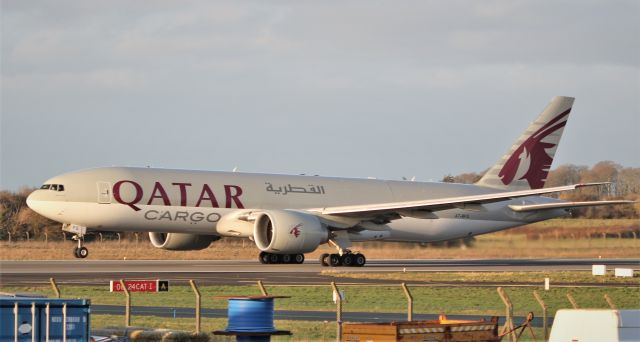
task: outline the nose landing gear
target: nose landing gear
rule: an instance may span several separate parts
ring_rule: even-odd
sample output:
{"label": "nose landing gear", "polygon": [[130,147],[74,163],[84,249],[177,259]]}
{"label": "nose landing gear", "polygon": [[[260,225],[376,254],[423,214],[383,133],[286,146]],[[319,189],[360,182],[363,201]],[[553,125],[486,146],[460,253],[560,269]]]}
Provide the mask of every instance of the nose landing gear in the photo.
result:
{"label": "nose landing gear", "polygon": [[73,253],[76,258],[85,258],[90,254],[87,248],[83,246],[84,238],[85,233],[86,235],[87,227],[71,224],[63,223],[62,230],[74,234],[72,240],[77,240],[77,247],[74,248]]}
{"label": "nose landing gear", "polygon": [[83,236],[75,235],[74,235],[72,239],[78,241],[78,245],[74,248],[73,252],[75,257],[78,258],[86,258],[89,254],[89,252],[87,248],[83,246]]}

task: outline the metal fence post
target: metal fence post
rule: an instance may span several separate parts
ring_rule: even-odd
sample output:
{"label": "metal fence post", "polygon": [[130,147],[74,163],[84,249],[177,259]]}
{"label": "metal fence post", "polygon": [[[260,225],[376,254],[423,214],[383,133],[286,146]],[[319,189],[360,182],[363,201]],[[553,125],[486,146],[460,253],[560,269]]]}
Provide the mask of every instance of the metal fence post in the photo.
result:
{"label": "metal fence post", "polygon": [[535,298],[538,302],[542,309],[543,317],[543,322],[544,340],[545,342],[548,338],[548,324],[547,311],[548,307],[547,306],[541,297],[536,290],[535,291],[534,289],[533,294]]}
{"label": "metal fence post", "polygon": [[342,299],[339,291],[335,283],[336,282],[331,282],[331,286],[333,290],[336,295],[336,302],[337,306],[336,315],[337,313],[336,322],[337,320],[336,340],[337,342],[341,342],[342,340]]}
{"label": "metal fence post", "polygon": [[608,294],[604,294],[604,297],[611,309],[616,310],[618,309],[614,302],[612,300],[609,296]]}
{"label": "metal fence post", "polygon": [[573,296],[572,297],[571,293],[567,293],[567,295],[566,295],[569,301],[570,302],[574,309],[578,309],[579,307]]}
{"label": "metal fence post", "polygon": [[268,296],[268,293],[261,280],[259,280],[258,279],[257,284],[263,296]]}
{"label": "metal fence post", "polygon": [[196,320],[196,333],[198,334],[200,333],[201,319],[201,295],[198,289],[196,284],[193,280],[189,280],[189,282],[195,294],[196,298],[196,306],[195,310]]}
{"label": "metal fence post", "polygon": [[515,333],[513,330],[514,326],[513,325],[513,306],[511,301],[507,294],[504,291],[502,287],[497,287],[497,291],[504,303],[506,308],[506,314],[505,325],[502,332],[509,331],[508,336],[508,341],[512,342],[515,341]]}
{"label": "metal fence post", "polygon": [[56,283],[54,278],[50,278],[50,282],[53,289],[56,295],[56,298],[60,298],[61,296],[61,294],[59,289]]}
{"label": "metal fence post", "polygon": [[125,317],[125,326],[129,327],[130,325],[131,327],[131,299],[129,291],[126,286],[123,279],[122,281],[122,279],[119,281],[124,293],[125,293],[126,298]]}
{"label": "metal fence post", "polygon": [[408,288],[405,283],[401,283],[404,293],[407,299],[408,304],[407,311],[407,317],[408,321],[412,321],[413,317],[413,298]]}

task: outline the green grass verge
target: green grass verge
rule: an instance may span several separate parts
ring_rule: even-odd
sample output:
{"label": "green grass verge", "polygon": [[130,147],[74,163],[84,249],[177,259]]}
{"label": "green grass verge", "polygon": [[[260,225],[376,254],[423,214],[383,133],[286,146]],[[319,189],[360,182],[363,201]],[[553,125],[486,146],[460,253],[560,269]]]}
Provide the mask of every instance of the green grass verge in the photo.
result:
{"label": "green grass verge", "polygon": [[608,272],[606,276],[593,276],[590,271],[577,271],[567,272],[563,271],[553,272],[410,272],[382,272],[378,273],[368,272],[354,272],[335,270],[324,270],[322,275],[340,278],[371,279],[396,280],[400,282],[409,282],[414,281],[440,283],[453,282],[489,282],[493,283],[498,282],[507,284],[514,283],[534,283],[543,284],[545,278],[550,278],[551,283],[574,283],[576,284],[585,283],[640,285],[640,277],[626,278],[614,276],[613,271]]}
{"label": "green grass verge", "polygon": [[[289,337],[279,336],[272,337],[272,341],[299,341],[304,340],[308,341],[329,340],[335,340],[336,330],[335,322],[329,322],[325,323],[321,322],[301,321],[276,320],[273,325],[280,330],[287,330],[292,332],[293,336]],[[166,318],[146,316],[132,316],[132,326],[150,328],[159,327],[176,330],[191,331],[195,330],[195,322],[193,318]],[[212,331],[225,330],[228,320],[219,318],[206,318],[201,320],[201,332],[210,334],[211,341],[233,341],[232,338],[212,335]],[[122,316],[112,315],[93,315],[91,319],[91,325],[92,329],[97,329],[109,327],[119,327],[124,325],[124,320]]]}
{"label": "green grass verge", "polygon": [[[424,313],[499,315],[504,314],[504,306],[494,287],[467,287],[447,286],[445,287],[412,287],[415,313]],[[608,294],[619,308],[640,308],[640,287],[608,288],[552,288],[548,291],[538,288],[539,293],[547,303],[550,314],[559,309],[571,307],[565,295],[570,291],[582,308],[608,308],[603,294]],[[406,300],[400,286],[343,286],[346,296],[346,301],[343,306],[345,311],[390,312],[403,312],[406,308]],[[288,296],[292,298],[278,299],[276,303],[276,310],[288,310],[331,311],[335,310],[330,287],[303,287],[274,286],[267,287],[271,295]],[[145,306],[194,307],[194,297],[189,286],[172,286],[169,293],[132,293],[132,306]],[[95,304],[124,305],[124,296],[120,293],[110,293],[107,287],[85,286],[61,286],[63,297],[88,298]],[[227,308],[227,300],[214,298],[214,296],[245,295],[259,295],[257,286],[201,286],[202,306],[206,308]],[[539,306],[531,293],[534,288],[512,287],[506,289],[514,304],[514,312],[518,315],[524,315],[530,311],[540,315]],[[0,290],[8,292],[36,292],[51,295],[50,289],[43,287],[7,287]]]}

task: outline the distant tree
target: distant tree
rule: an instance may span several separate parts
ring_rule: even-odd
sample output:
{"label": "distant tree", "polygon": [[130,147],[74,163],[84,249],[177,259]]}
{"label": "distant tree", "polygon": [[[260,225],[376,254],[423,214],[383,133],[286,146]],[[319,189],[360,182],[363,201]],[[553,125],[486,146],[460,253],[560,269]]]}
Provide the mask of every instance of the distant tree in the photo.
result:
{"label": "distant tree", "polygon": [[475,173],[471,172],[473,173],[465,173],[455,176],[450,175],[450,174],[443,177],[442,182],[455,183],[472,184],[478,181],[482,176],[481,174]]}
{"label": "distant tree", "polygon": [[[591,168],[569,164],[562,165],[549,173],[545,187],[552,187],[573,184],[593,182],[612,182],[610,186],[584,188],[572,191],[549,195],[571,201],[591,201],[605,199],[617,199],[640,200],[640,168],[625,168],[611,161],[603,161],[596,164]],[[635,205],[599,206],[576,209],[572,210],[573,217],[600,218],[631,218],[640,217],[640,204]],[[474,183],[480,178],[482,173],[466,173],[455,176],[449,174],[443,178],[443,182],[462,183]]]}

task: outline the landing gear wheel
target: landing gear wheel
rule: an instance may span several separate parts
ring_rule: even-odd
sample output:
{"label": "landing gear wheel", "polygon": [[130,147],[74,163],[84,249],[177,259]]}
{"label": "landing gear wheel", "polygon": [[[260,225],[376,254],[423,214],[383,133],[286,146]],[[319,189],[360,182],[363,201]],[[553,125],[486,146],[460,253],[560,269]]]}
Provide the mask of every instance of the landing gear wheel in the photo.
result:
{"label": "landing gear wheel", "polygon": [[331,254],[329,257],[329,264],[333,267],[341,266],[341,258],[339,254]]}
{"label": "landing gear wheel", "polygon": [[89,252],[87,248],[85,247],[80,247],[79,249],[78,247],[76,254],[78,258],[85,258],[88,256]]}
{"label": "landing gear wheel", "polygon": [[80,258],[78,254],[78,252],[79,248],[77,247],[76,246],[73,250],[73,254],[75,258]]}
{"label": "landing gear wheel", "polygon": [[319,259],[321,266],[325,267],[330,266],[330,265],[328,261],[329,254],[328,253],[325,253],[321,254]]}
{"label": "landing gear wheel", "polygon": [[269,253],[269,263],[272,264],[276,264],[281,263],[281,259],[280,255],[276,254],[273,254]]}
{"label": "landing gear wheel", "polygon": [[292,255],[288,254],[285,254],[281,256],[281,262],[284,264],[289,264],[291,263],[293,259]]}
{"label": "landing gear wheel", "polygon": [[269,253],[265,252],[261,252],[259,255],[259,260],[261,264],[268,264],[269,262]]}
{"label": "landing gear wheel", "polygon": [[360,253],[358,253],[354,255],[354,266],[361,267],[365,265],[366,261],[366,259],[364,255]]}
{"label": "landing gear wheel", "polygon": [[348,267],[353,266],[355,261],[354,259],[354,255],[350,253],[349,253],[342,255],[341,260],[342,265]]}
{"label": "landing gear wheel", "polygon": [[304,254],[295,254],[293,258],[294,259],[293,261],[297,264],[301,264],[303,263],[305,259]]}

